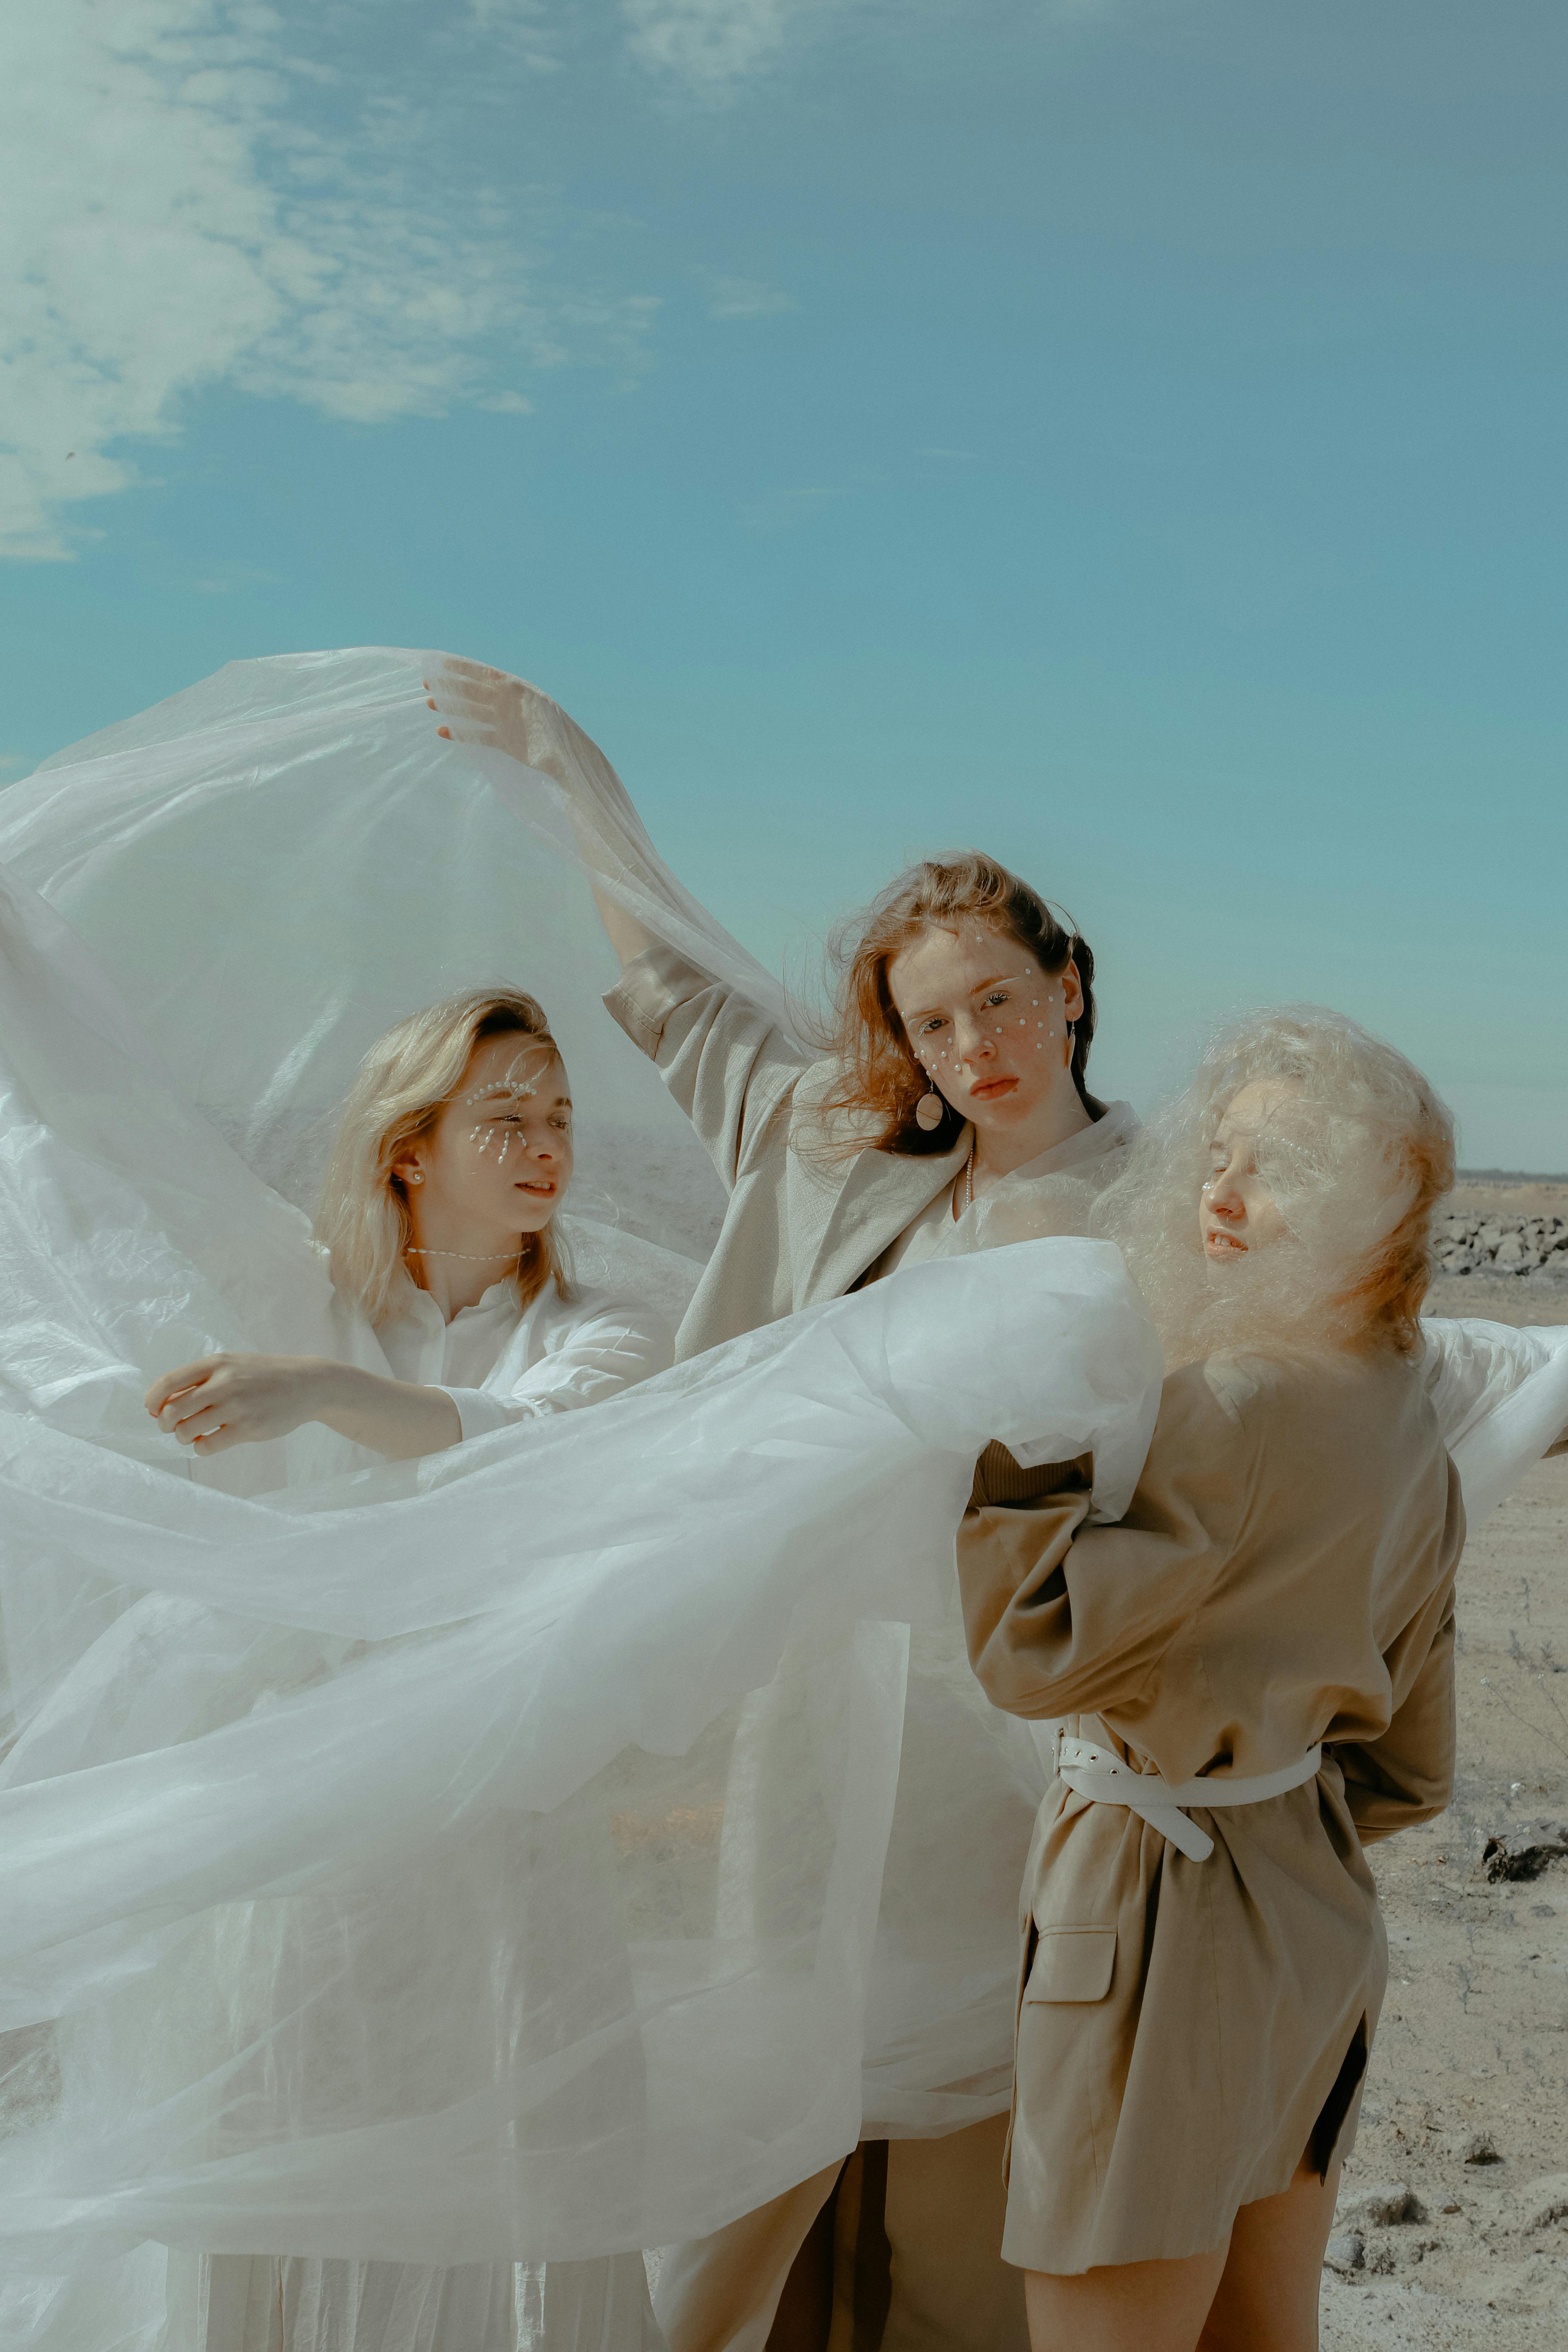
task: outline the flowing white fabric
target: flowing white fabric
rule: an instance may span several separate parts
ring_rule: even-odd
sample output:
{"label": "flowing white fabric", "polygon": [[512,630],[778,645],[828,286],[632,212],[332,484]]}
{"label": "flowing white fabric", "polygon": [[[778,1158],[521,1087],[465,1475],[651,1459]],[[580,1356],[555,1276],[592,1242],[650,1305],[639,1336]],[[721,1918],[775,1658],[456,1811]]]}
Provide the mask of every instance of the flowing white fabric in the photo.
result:
{"label": "flowing white fabric", "polygon": [[[571,2261],[698,2234],[766,2200],[872,2130],[945,2131],[1005,2101],[1016,1872],[1046,1769],[1026,1728],[978,1702],[958,1635],[951,1543],[975,1450],[993,1435],[1041,1460],[1094,1450],[1101,1497],[1130,1495],[1149,1431],[1157,1368],[1145,1317],[1105,1245],[1059,1239],[931,1265],[704,1358],[622,1399],[391,1469],[317,1427],[199,1464],[174,1455],[139,1403],[153,1374],[213,1347],[319,1351],[383,1366],[378,1340],[333,1295],[303,1217],[332,1110],[371,1038],[431,997],[494,977],[532,988],[563,1039],[580,1117],[575,1249],[585,1277],[681,1305],[715,1225],[712,1173],[649,1067],[595,1006],[613,974],[555,783],[506,761],[490,787],[433,732],[414,656],[371,651],[242,664],[68,754],[0,798],[0,1568],[11,1748],[0,1780],[5,2043],[0,2342],[26,2352],[174,2347],[164,2246],[425,2263]],[[1484,1349],[1438,1339],[1451,1406],[1493,1495],[1539,1450],[1568,1355],[1533,1334]],[[773,985],[670,880],[607,786],[598,869],[672,945],[761,995]],[[594,2264],[562,2292],[588,2313],[613,2273]],[[1029,1232],[990,1211],[957,1248]],[[918,1720],[905,1717],[910,1644],[922,1655]]]}
{"label": "flowing white fabric", "polygon": [[1425,1322],[1427,1387],[1461,1480],[1468,1528],[1473,1533],[1531,1464],[1568,1436],[1568,1327],[1511,1327],[1479,1318],[1430,1318]]}
{"label": "flowing white fabric", "polygon": [[[214,718],[210,695],[184,736],[168,717],[118,751],[30,782],[5,814],[9,841],[119,967],[111,986],[53,908],[6,878],[0,912],[0,1567],[12,1744],[0,1780],[0,1994],[7,2036],[0,2220],[10,2254],[0,2326],[7,2347],[163,2343],[171,2314],[147,2245],[430,2264],[574,2260],[696,2234],[770,2197],[853,2144],[861,2123],[869,1961],[899,1764],[910,1622],[941,1615],[974,1452],[992,1434],[1096,1458],[1130,1492],[1152,1422],[1158,1368],[1147,1319],[1111,1249],[1073,1240],[929,1267],[740,1342],[590,1411],[528,1422],[415,1465],[381,1465],[319,1429],[198,1464],[174,1454],[139,1403],[155,1372],[212,1347],[305,1349],[375,1363],[379,1342],[333,1295],[304,1221],[214,1128],[299,1188],[321,1113],[384,1021],[497,962],[452,960],[359,899],[335,935],[321,869],[336,837],[386,887],[426,893],[459,786],[433,751],[423,799],[406,781],[423,705],[400,686],[404,735],[372,699],[364,771],[354,766],[364,677],[348,662],[342,704],[322,705],[319,665],[300,664],[302,709],[266,717]],[[627,1115],[612,1030],[515,959],[500,966],[546,1001],[603,1136],[649,1184],[639,1222],[666,1241],[699,1226],[661,1088]],[[491,887],[491,930],[527,939],[563,895],[562,873],[511,828],[510,912]],[[780,1694],[764,1779],[736,1733],[749,1692]],[[380,763],[407,859],[363,856]],[[202,904],[202,876],[229,872],[231,821],[263,879]],[[307,960],[310,1050],[291,1052],[279,1010]],[[479,809],[467,806],[480,906],[500,859]],[[251,898],[298,883],[306,914],[287,897],[278,941]],[[212,1002],[221,1013],[197,1050],[180,1011]],[[433,898],[455,922],[467,897],[450,876]],[[162,1059],[125,1007],[150,1013]]]}

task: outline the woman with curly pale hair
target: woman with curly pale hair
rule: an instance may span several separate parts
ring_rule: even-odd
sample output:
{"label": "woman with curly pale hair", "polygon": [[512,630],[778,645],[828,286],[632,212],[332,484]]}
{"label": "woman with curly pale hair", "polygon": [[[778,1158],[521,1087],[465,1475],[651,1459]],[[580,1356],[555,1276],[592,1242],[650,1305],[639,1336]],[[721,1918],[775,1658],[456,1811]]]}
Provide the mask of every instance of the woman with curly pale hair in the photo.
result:
{"label": "woman with curly pale hair", "polygon": [[1466,1526],[1458,1477],[1429,1395],[1417,1318],[1427,1280],[1430,1213],[1453,1178],[1452,1122],[1419,1073],[1397,1053],[1336,1015],[1309,1012],[1258,1015],[1215,1045],[1188,1092],[1149,1130],[1098,1211],[1154,1309],[1171,1367],[1143,1476],[1121,1524],[1089,1527],[1081,1477],[1068,1470],[1036,1501],[1011,1503],[981,1475],[960,1539],[960,1571],[972,1663],[991,1700],[1018,1716],[1057,1719],[1057,1774],[1041,1804],[1023,1887],[1026,1917],[1004,2258],[1024,2270],[1033,2345],[1045,2352],[1314,2352],[1320,2267],[1386,1977],[1385,1938],[1363,1846],[1445,1809],[1454,1771],[1453,1587]]}

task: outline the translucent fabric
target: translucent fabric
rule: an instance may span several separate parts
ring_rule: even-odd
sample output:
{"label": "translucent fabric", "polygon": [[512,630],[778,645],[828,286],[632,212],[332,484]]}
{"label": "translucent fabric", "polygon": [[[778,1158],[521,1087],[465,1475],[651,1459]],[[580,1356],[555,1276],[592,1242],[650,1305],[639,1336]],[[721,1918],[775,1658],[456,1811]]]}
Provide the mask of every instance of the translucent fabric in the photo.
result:
{"label": "translucent fabric", "polygon": [[859,2136],[867,2059],[910,2084],[963,2079],[977,2052],[971,1988],[949,1975],[947,2041],[923,1983],[912,2042],[871,1971],[900,1763],[910,1627],[936,1628],[952,1604],[953,1533],[978,1448],[993,1435],[1056,1459],[1092,1450],[1104,1508],[1131,1494],[1158,1394],[1153,1337],[1113,1249],[1068,1239],[931,1265],[731,1345],[593,1410],[499,1432],[416,1465],[382,1465],[320,1429],[193,1464],[153,1427],[140,1396],[158,1370],[219,1345],[379,1359],[376,1337],[333,1295],[302,1214],[265,1176],[304,1197],[324,1118],[373,1035],[428,996],[492,973],[532,987],[551,1010],[583,1108],[580,1166],[602,1196],[585,1244],[677,1287],[710,1217],[708,1174],[657,1082],[591,1000],[605,971],[585,887],[437,741],[408,656],[350,656],[245,666],[13,790],[0,808],[13,864],[0,897],[0,1532],[10,1748],[0,1779],[0,2020],[6,2032],[0,2223],[9,2245],[0,2341],[89,2352],[172,2342],[166,2262],[151,2247],[446,2267],[584,2260],[701,2233],[816,2170]]}
{"label": "translucent fabric", "polygon": [[[1027,1727],[988,1708],[963,1664],[952,1538],[979,1445],[997,1436],[1037,1461],[1095,1453],[1097,1509],[1124,1508],[1142,1459],[1159,1379],[1150,1328],[1110,1248],[1058,1235],[1079,1217],[1071,1178],[960,1220],[952,1256],[725,1348],[615,1402],[391,1469],[321,1429],[193,1464],[152,1427],[140,1397],[157,1371],[216,1346],[319,1352],[381,1367],[377,1339],[333,1294],[303,1217],[335,1107],[362,1051],[393,1020],[453,988],[506,979],[539,995],[566,1051],[579,1117],[574,1244],[584,1276],[682,1305],[721,1207],[715,1178],[654,1074],[596,1004],[614,974],[556,782],[437,738],[414,655],[369,651],[237,665],[0,795],[0,1564],[10,1750],[0,1776],[0,1977],[5,2042],[0,2342],[21,2352],[173,2352],[164,2248],[446,2267],[523,2261],[531,2339],[555,2352],[548,2278],[575,2347],[610,2326],[616,2267],[592,2258],[700,2234],[781,2191],[872,2131],[942,2132],[1006,2102],[1017,1874],[1046,1769]],[[1477,1499],[1494,1496],[1568,1418],[1554,1334],[1477,1341],[1469,1326],[1433,1328],[1435,1391]],[[667,877],[607,769],[585,845],[597,872],[660,936],[789,1016],[777,990]]]}
{"label": "translucent fabric", "polygon": [[1425,1322],[1428,1389],[1460,1477],[1469,1529],[1478,1528],[1530,1465],[1568,1436],[1568,1327],[1512,1327],[1478,1318],[1431,1318]]}

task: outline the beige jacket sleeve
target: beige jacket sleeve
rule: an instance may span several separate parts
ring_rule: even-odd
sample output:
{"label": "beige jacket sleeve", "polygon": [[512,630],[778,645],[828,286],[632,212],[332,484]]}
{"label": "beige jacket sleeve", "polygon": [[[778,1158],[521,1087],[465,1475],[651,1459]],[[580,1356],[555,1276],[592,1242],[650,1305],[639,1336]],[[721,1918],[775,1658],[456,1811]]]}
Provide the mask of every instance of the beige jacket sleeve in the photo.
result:
{"label": "beige jacket sleeve", "polygon": [[805,1055],[759,1008],[661,944],[649,949],[628,964],[618,985],[604,999],[608,1010],[636,1045],[655,1062],[671,1095],[686,1113],[727,1187],[732,1190],[763,1148],[781,1118],[787,1120],[795,1086],[808,1064]]}
{"label": "beige jacket sleeve", "polygon": [[[1065,1492],[1034,1504],[973,1499],[961,1528],[958,1547],[961,1591],[971,1664],[992,1703],[1021,1717],[1060,1717],[1131,1703],[1212,1588],[1229,1558],[1252,1486],[1254,1444],[1237,1418],[1214,1395],[1197,1365],[1166,1381],[1157,1428],[1139,1487],[1125,1519],[1112,1527],[1086,1527],[1089,1495]],[[984,1458],[975,1492],[992,1493]]]}
{"label": "beige jacket sleeve", "polygon": [[1456,1766],[1455,1624],[1453,1589],[1450,1583],[1408,1627],[1387,1660],[1394,1683],[1394,1710],[1386,1730],[1372,1743],[1335,1742],[1331,1752],[1343,1773],[1347,1805],[1363,1844],[1440,1815],[1451,1800]]}

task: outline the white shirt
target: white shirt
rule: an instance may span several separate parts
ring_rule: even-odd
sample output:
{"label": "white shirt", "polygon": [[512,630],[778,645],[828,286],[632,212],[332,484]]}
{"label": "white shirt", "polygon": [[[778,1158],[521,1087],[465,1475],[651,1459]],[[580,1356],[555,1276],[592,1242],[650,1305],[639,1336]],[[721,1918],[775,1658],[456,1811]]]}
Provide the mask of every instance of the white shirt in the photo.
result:
{"label": "white shirt", "polygon": [[643,1302],[605,1292],[581,1292],[570,1304],[560,1301],[552,1280],[522,1311],[510,1279],[489,1286],[477,1304],[461,1309],[447,1324],[432,1297],[409,1280],[400,1310],[377,1334],[395,1379],[445,1390],[458,1406],[463,1440],[535,1416],[593,1403],[667,1368],[673,1360],[673,1333],[664,1318]]}

